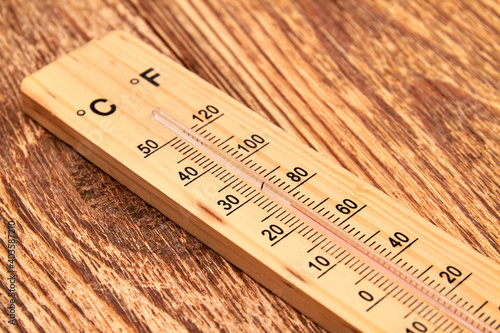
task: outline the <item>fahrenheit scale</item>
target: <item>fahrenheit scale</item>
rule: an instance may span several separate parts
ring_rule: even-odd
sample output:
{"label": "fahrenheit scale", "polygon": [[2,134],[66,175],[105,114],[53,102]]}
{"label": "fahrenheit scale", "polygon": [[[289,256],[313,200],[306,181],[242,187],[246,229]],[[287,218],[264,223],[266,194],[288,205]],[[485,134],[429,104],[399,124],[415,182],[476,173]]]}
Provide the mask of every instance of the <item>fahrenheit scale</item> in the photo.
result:
{"label": "fahrenheit scale", "polygon": [[25,79],[22,84],[25,112],[116,179],[287,302],[327,329],[334,331],[401,332],[496,332],[500,327],[500,268],[496,263],[480,255],[392,200],[382,193],[328,160],[144,43],[122,32],[113,32],[61,58]]}

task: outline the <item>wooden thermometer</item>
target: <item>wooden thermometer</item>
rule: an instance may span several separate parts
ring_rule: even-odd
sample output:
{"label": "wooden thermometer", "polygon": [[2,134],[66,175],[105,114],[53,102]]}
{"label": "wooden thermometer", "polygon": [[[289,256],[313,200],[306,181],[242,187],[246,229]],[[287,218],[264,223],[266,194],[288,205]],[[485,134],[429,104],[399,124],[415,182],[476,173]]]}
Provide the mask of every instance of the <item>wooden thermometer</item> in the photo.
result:
{"label": "wooden thermometer", "polygon": [[496,263],[482,256],[392,200],[388,196],[341,168],[181,66],[137,39],[123,32],[113,32],[61,58],[25,79],[21,86],[26,113],[113,177],[277,295],[330,331],[396,332],[495,332],[500,328],[500,268]]}

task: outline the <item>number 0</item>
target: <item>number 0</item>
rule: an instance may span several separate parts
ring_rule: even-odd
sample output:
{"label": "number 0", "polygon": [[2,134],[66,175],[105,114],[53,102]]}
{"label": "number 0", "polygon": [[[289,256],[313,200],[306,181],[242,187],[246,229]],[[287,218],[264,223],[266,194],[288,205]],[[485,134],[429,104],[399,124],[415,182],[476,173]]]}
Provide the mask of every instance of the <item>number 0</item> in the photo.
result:
{"label": "number 0", "polygon": [[359,294],[360,297],[369,302],[373,301],[373,299],[374,299],[372,295],[366,291],[362,290],[364,291],[360,291]]}

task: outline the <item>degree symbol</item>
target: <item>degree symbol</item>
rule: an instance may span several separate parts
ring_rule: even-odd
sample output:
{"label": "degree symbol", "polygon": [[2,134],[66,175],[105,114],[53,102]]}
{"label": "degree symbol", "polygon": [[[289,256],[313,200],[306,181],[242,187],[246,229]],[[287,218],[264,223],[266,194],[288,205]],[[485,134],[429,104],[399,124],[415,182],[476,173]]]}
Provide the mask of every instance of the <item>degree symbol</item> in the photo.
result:
{"label": "degree symbol", "polygon": [[136,78],[132,78],[130,81],[131,84],[135,85],[139,83],[139,80]]}
{"label": "degree symbol", "polygon": [[81,109],[76,112],[78,116],[84,116],[86,113],[86,111],[82,109]]}

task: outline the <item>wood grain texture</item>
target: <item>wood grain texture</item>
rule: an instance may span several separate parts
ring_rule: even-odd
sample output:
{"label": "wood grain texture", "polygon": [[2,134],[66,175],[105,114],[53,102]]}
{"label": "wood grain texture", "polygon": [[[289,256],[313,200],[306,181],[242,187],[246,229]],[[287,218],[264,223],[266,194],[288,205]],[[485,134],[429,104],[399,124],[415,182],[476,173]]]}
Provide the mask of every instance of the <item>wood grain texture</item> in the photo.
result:
{"label": "wood grain texture", "polygon": [[[0,188],[0,214],[3,223],[11,219],[18,221],[18,303],[16,328],[1,320],[1,329],[28,331],[107,331],[132,330],[143,331],[176,330],[317,331],[321,329],[239,271],[22,114],[18,88],[22,78],[93,37],[115,28],[131,31],[174,59],[334,160],[480,252],[500,262],[499,190],[500,186],[500,112],[499,5],[494,1],[385,2],[381,1],[257,2],[143,2],[136,1],[36,2],[6,0],[0,4],[0,90],[1,133]],[[6,275],[6,224],[2,223],[2,276]],[[9,300],[3,278],[0,302],[3,308]],[[131,304],[130,299],[144,299]]]}

